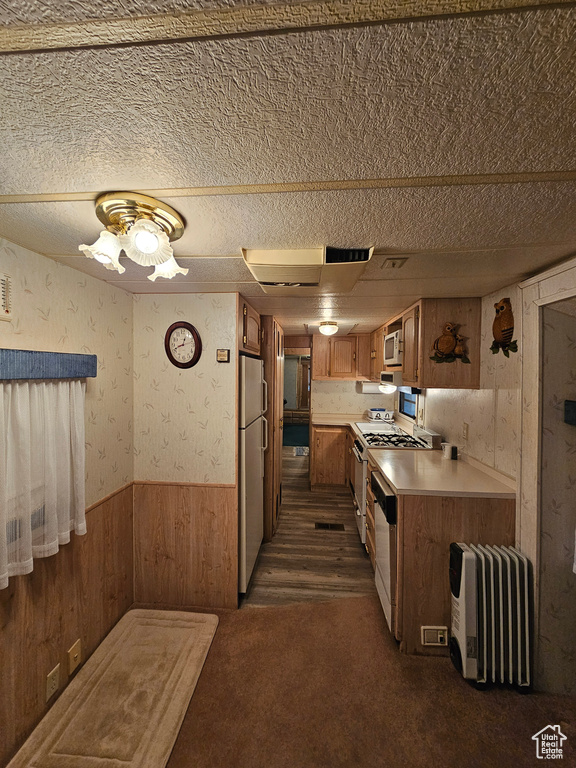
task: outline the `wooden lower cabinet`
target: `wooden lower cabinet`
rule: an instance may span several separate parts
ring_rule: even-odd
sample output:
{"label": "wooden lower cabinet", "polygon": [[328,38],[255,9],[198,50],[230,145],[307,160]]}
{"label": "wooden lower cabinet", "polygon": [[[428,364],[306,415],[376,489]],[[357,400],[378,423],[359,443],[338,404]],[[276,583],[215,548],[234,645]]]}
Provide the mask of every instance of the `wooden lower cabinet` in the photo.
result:
{"label": "wooden lower cabinet", "polygon": [[346,444],[347,427],[331,426],[311,426],[310,462],[310,482],[312,490],[321,490],[335,485],[340,486],[346,486]]}
{"label": "wooden lower cabinet", "polygon": [[449,547],[451,542],[513,546],[515,542],[515,499],[402,495],[398,497],[396,617],[395,635],[400,644],[400,650],[408,654],[447,655],[449,650],[445,647],[423,646],[421,642],[421,626],[450,626],[451,608],[451,595],[449,583]]}

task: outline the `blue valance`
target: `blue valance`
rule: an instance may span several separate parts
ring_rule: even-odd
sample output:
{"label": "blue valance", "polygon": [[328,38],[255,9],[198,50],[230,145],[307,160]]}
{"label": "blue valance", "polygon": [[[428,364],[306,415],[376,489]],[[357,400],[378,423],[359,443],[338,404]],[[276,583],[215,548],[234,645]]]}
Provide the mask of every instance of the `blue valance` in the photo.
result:
{"label": "blue valance", "polygon": [[97,355],[37,351],[31,350],[0,349],[0,380],[29,379],[74,379],[90,377],[97,377]]}

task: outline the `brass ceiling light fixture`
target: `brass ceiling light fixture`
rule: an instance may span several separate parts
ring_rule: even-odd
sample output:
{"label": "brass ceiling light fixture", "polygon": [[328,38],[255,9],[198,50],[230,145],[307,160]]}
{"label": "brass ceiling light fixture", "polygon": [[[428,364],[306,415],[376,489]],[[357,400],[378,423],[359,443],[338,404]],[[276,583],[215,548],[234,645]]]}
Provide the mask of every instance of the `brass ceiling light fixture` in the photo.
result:
{"label": "brass ceiling light fixture", "polygon": [[121,252],[140,266],[154,266],[154,272],[147,277],[154,282],[157,277],[172,278],[178,273],[186,275],[188,270],[179,266],[174,257],[170,242],[180,238],[184,231],[184,222],[180,214],[168,205],[148,196],[131,192],[117,192],[100,195],[96,201],[96,215],[106,228],[101,232],[97,241],[91,245],[80,245],[78,249],[90,258],[95,258],[107,268],[123,273],[125,269],[119,262]]}

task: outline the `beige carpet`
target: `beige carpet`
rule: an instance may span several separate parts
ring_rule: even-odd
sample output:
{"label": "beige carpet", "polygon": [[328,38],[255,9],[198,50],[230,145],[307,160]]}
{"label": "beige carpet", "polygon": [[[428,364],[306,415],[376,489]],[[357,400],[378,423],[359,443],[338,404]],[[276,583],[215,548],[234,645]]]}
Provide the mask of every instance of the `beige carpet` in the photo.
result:
{"label": "beige carpet", "polygon": [[8,768],[118,768],[163,768],[167,762],[218,624],[218,618],[213,615],[170,611],[132,610],[125,615],[82,668],[10,763]]}

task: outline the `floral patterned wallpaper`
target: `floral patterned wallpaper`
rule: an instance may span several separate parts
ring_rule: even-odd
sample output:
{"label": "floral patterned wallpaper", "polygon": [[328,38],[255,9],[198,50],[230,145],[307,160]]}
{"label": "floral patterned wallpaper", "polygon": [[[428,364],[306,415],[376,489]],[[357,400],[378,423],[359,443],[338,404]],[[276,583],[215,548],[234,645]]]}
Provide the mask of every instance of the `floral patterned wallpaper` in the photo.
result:
{"label": "floral patterned wallpaper", "polygon": [[[442,434],[445,440],[458,445],[460,451],[514,479],[517,475],[520,446],[520,400],[522,348],[519,344],[517,353],[512,353],[506,358],[501,351],[494,355],[490,350],[493,338],[492,326],[495,315],[494,304],[504,297],[510,298],[514,314],[514,339],[521,340],[522,305],[520,289],[514,284],[482,299],[481,350],[481,378],[479,390],[465,390],[429,389],[424,391],[423,400],[425,407],[425,426]],[[463,440],[463,422],[468,424],[468,440]]]}
{"label": "floral patterned wallpaper", "polygon": [[132,480],[132,298],[128,293],[0,238],[0,272],[7,273],[12,278],[12,295],[13,317],[10,322],[0,322],[0,346],[6,348],[96,354],[98,359],[98,376],[87,380],[85,416],[86,440],[86,505],[94,503]]}
{"label": "floral patterned wallpaper", "polygon": [[[190,294],[186,295],[134,295],[134,475],[136,480],[152,480],[172,482],[217,483],[234,484],[236,479],[236,395],[238,360],[236,349],[236,294]],[[202,343],[202,354],[198,363],[190,369],[179,369],[170,363],[163,348],[166,329],[173,323],[181,320],[189,322],[198,330]],[[218,363],[215,353],[218,348],[230,349],[230,363]]]}
{"label": "floral patterned wallpaper", "polygon": [[540,647],[537,672],[539,687],[550,692],[572,694],[576,693],[576,575],[573,570],[575,553],[576,509],[574,494],[576,490],[576,426],[564,423],[564,399],[576,400],[576,299],[571,299],[572,315],[557,310],[554,304],[543,308],[542,411],[542,457],[540,553],[540,610],[538,639]]}
{"label": "floral patterned wallpaper", "polygon": [[363,394],[358,391],[358,383],[354,381],[311,381],[311,409],[314,414],[332,414],[365,415],[368,408],[385,408],[394,409],[394,395],[374,394]]}

